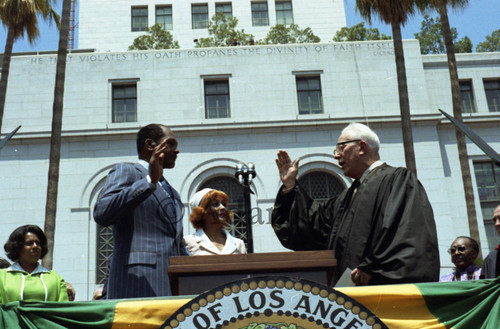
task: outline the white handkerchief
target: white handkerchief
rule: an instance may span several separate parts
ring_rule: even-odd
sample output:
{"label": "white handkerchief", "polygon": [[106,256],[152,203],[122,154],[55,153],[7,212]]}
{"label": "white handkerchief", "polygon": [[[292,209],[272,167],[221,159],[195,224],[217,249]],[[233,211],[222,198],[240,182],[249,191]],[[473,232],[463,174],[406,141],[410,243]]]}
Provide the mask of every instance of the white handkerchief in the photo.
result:
{"label": "white handkerchief", "polygon": [[351,279],[351,275],[352,269],[348,268],[346,268],[346,269],[336,284],[335,287],[352,287],[356,285],[354,283]]}

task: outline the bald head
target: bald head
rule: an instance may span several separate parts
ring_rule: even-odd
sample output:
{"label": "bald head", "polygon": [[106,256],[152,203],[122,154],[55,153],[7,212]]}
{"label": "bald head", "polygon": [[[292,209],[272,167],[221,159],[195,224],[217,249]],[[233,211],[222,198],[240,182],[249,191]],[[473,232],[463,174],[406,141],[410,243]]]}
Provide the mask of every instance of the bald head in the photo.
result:
{"label": "bald head", "polygon": [[492,219],[496,230],[498,235],[500,236],[500,205],[498,205],[495,209],[493,214],[493,218]]}
{"label": "bald head", "polygon": [[378,137],[368,126],[357,123],[352,123],[345,128],[344,128],[338,140],[334,154],[335,159],[337,160],[345,175],[355,179],[360,179],[365,171],[376,161],[380,159],[378,152],[380,143]]}
{"label": "bald head", "polygon": [[350,139],[359,139],[365,141],[370,149],[378,156],[378,152],[380,147],[380,141],[376,133],[367,126],[363,124],[359,123],[351,123],[343,129],[341,135],[343,135]]}

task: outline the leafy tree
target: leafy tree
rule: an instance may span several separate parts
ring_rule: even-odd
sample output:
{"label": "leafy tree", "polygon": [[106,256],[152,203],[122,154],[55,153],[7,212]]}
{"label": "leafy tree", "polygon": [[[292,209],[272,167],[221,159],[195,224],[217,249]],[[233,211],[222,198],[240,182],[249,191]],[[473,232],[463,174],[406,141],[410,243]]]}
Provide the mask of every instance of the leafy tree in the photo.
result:
{"label": "leafy tree", "polygon": [[[414,34],[415,38],[419,40],[422,54],[442,54],[446,52],[446,49],[441,20],[437,18],[433,18],[426,14],[422,23],[420,32]],[[450,28],[452,40],[455,45],[455,53],[468,52],[468,53],[472,52],[472,44],[470,39],[466,36],[460,40],[457,41],[458,33],[456,28]]]}
{"label": "leafy tree", "polygon": [[479,52],[499,52],[500,50],[500,29],[495,31],[490,35],[486,37],[486,41],[479,43],[476,47],[476,51]]}
{"label": "leafy tree", "polygon": [[156,24],[146,29],[147,34],[145,34],[134,39],[133,44],[129,46],[128,50],[138,50],[161,49],[176,49],[180,48],[178,41],[174,40],[172,35],[169,31],[164,30],[161,24]]}
{"label": "leafy tree", "polygon": [[254,35],[245,33],[244,29],[240,30],[236,29],[239,20],[235,17],[227,17],[223,12],[217,12],[210,20],[208,27],[209,37],[205,38],[200,38],[194,47],[218,47],[231,46],[236,38],[238,45],[249,45],[254,38]]}
{"label": "leafy tree", "polygon": [[39,16],[50,23],[54,21],[59,28],[59,16],[51,6],[52,0],[25,0],[21,1],[15,0],[0,0],[0,18],[1,22],[7,29],[7,36],[2,65],[0,85],[0,133],[2,123],[6,96],[9,72],[12,51],[15,40],[26,35],[31,44],[39,37],[38,20]]}
{"label": "leafy tree", "polygon": [[401,30],[401,26],[405,24],[410,16],[415,12],[415,5],[426,0],[356,0],[356,7],[360,14],[370,22],[373,15],[378,15],[382,21],[391,25],[393,37],[397,76],[401,118],[401,125],[404,148],[406,167],[415,174],[417,173],[415,160],[410,113],[410,108],[405,63]]}
{"label": "leafy tree", "polygon": [[455,42],[454,46],[455,48],[455,53],[472,53],[473,46],[472,42],[469,37],[466,36],[461,39]]}
{"label": "leafy tree", "polygon": [[275,26],[271,27],[269,32],[263,40],[259,40],[258,44],[285,44],[308,43],[316,43],[320,42],[320,38],[313,33],[311,28],[300,29],[298,25],[294,24],[287,26],[280,24],[276,24]]}
{"label": "leafy tree", "polygon": [[389,40],[392,38],[384,34],[380,34],[379,30],[376,28],[365,28],[364,23],[365,22],[361,22],[356,25],[350,27],[350,28],[346,27],[342,27],[339,31],[338,30],[333,38],[333,42],[354,41],[380,40]]}

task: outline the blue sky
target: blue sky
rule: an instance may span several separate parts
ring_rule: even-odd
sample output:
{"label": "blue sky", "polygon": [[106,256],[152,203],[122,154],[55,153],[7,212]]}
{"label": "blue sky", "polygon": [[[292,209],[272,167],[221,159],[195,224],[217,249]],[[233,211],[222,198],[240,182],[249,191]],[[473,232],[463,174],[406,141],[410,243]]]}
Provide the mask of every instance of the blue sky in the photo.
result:
{"label": "blue sky", "polygon": [[[449,15],[450,25],[458,30],[458,38],[460,39],[465,36],[469,37],[475,47],[478,43],[485,41],[486,37],[496,30],[500,29],[500,0],[469,0],[468,6],[460,10],[449,9]],[[403,38],[408,39],[414,38],[414,34],[420,31],[423,15],[412,16],[402,30]],[[351,26],[363,21],[360,15],[355,12],[355,0],[343,1],[346,9],[347,26]],[[378,28],[380,32],[388,35],[392,35],[391,29],[390,25],[381,23],[377,17],[376,19],[372,19],[372,27]],[[430,16],[434,17],[438,16],[436,12],[429,12]]]}
{"label": "blue sky", "polygon": [[[470,38],[475,48],[478,43],[484,41],[487,35],[490,35],[494,31],[500,29],[500,0],[470,0],[468,6],[464,9],[456,11],[450,11],[450,22],[451,26],[457,28],[459,34],[459,38],[466,36]],[[14,45],[14,52],[31,51],[56,50],[58,46],[58,32],[54,25],[50,26],[48,24],[42,23],[40,27],[41,35],[37,42],[32,46],[25,40],[18,40]],[[404,39],[410,39],[414,38],[414,34],[420,31],[421,23],[423,18],[422,15],[416,15],[410,19],[402,31]],[[344,0],[347,22],[347,26],[352,26],[364,20],[355,12],[355,0]],[[392,35],[390,26],[381,22],[377,18],[373,19],[371,27],[378,28],[380,32],[388,35]],[[0,52],[3,52],[5,46],[6,32],[5,28],[0,28]],[[56,8],[60,13],[62,5],[62,0],[59,0]],[[75,44],[76,49],[79,41],[76,37]],[[431,16],[438,16],[434,13],[430,13]],[[78,28],[74,33],[78,35]],[[324,42],[330,41],[328,40],[321,40]],[[366,22],[364,26],[369,26]]]}

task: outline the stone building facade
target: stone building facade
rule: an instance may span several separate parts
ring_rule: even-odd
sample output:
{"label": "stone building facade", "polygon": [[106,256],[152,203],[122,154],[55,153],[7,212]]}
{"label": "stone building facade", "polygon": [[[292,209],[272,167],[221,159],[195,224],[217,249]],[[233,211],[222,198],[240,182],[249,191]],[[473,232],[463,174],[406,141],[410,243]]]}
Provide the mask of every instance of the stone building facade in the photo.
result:
{"label": "stone building facade", "polygon": [[[105,21],[101,18],[90,24],[87,20],[93,0],[88,0],[81,3],[80,47],[99,49],[74,51],[68,55],[65,94],[54,269],[75,286],[78,300],[89,299],[105,268],[102,255],[109,252],[109,235],[93,222],[92,208],[109,170],[116,162],[136,162],[135,136],[140,127],[154,121],[171,127],[178,138],[180,152],[175,169],[166,170],[166,177],[179,192],[186,208],[184,219],[185,235],[194,232],[187,219],[189,212],[187,202],[200,187],[212,184],[226,188],[233,197],[233,207],[241,208],[241,192],[234,180],[235,165],[240,162],[254,162],[258,173],[252,187],[256,194],[251,197],[255,252],[284,251],[270,225],[270,213],[280,182],[274,160],[278,149],[286,149],[292,157],[301,157],[300,174],[316,198],[324,198],[349,185],[350,179],[344,176],[333,157],[334,145],[344,126],[353,121],[367,123],[379,134],[382,144],[380,152],[382,160],[394,166],[404,166],[404,162],[396,71],[392,43],[387,41],[258,46],[125,52],[129,36],[116,36],[117,43],[93,44],[90,35],[105,36],[112,28],[92,31],[90,26]],[[2,133],[6,133],[18,126],[23,126],[10,143],[0,151],[0,219],[2,227],[0,241],[6,241],[9,233],[21,224],[34,223],[43,227],[56,55],[48,53],[37,55],[17,55],[12,59]],[[438,112],[439,108],[452,113],[451,96],[445,55],[421,56],[417,40],[404,40],[404,46],[418,175],[427,192],[435,213],[443,272],[448,272],[452,265],[446,251],[455,236],[469,234],[461,176],[453,126]],[[457,54],[465,121],[496,150],[500,149],[500,53]],[[466,140],[475,191],[482,250],[484,255],[499,242],[490,220],[493,207],[500,202],[500,172],[474,144]],[[130,2],[115,1],[126,7],[123,14],[129,18]],[[302,4],[293,1],[294,11]]]}

